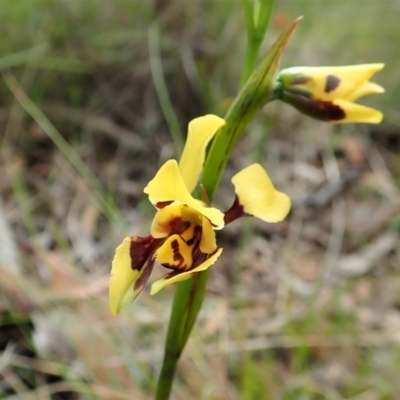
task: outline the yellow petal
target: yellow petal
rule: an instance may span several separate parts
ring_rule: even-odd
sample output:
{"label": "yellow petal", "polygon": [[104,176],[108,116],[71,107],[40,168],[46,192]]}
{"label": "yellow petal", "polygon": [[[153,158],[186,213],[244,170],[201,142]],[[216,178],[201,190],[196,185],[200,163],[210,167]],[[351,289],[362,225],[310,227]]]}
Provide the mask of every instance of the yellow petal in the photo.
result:
{"label": "yellow petal", "polygon": [[215,231],[213,229],[210,223],[207,218],[203,217],[202,226],[202,234],[200,243],[199,247],[201,252],[207,254],[212,254],[217,248]]}
{"label": "yellow petal", "polygon": [[335,121],[330,121],[333,123],[351,123],[355,122],[379,124],[383,118],[383,114],[379,111],[375,109],[354,103],[344,100],[337,99],[332,102],[338,106],[344,111],[345,115],[343,119]]}
{"label": "yellow petal", "polygon": [[109,288],[109,303],[110,309],[113,315],[117,315],[125,308],[130,305],[133,300],[139,295],[146,283],[150,275],[154,262],[154,260],[149,257],[145,260],[143,260],[143,264],[134,269],[132,267],[131,248],[132,240],[135,238],[127,237],[123,240],[121,245],[118,246],[113,260]]}
{"label": "yellow petal", "polygon": [[215,208],[205,206],[203,202],[193,198],[186,187],[180,172],[176,160],[168,160],[159,170],[154,178],[149,183],[144,190],[144,193],[148,194],[151,202],[157,207],[157,203],[170,202],[176,201],[186,205],[208,218],[215,229],[222,229],[224,225],[224,216],[222,212]]}
{"label": "yellow petal", "polygon": [[195,189],[202,170],[206,152],[206,147],[219,128],[225,124],[224,119],[212,114],[193,119],[189,124],[188,129],[188,133],[185,146],[179,163],[179,168],[181,172],[184,183],[185,182],[187,189],[190,193]]}
{"label": "yellow petal", "polygon": [[212,265],[213,265],[218,258],[222,252],[223,248],[220,248],[212,255],[200,265],[192,270],[177,274],[173,272],[168,274],[157,280],[152,284],[151,289],[151,295],[155,294],[168,285],[178,282],[186,280],[192,277],[193,274],[203,271],[207,269]]}
{"label": "yellow petal", "polygon": [[[339,98],[349,100],[354,100],[368,94],[383,93],[380,91],[377,92],[373,90],[371,92],[372,86],[366,85],[364,89],[360,89],[365,85],[372,76],[383,68],[385,64],[379,63],[375,64],[367,64],[336,67],[332,67],[332,70],[329,72],[325,81],[325,96],[322,100],[330,100],[335,98]],[[328,77],[333,77],[332,76],[336,77],[340,80],[338,88],[328,93],[326,91]],[[375,88],[381,86],[373,84]]]}
{"label": "yellow petal", "polygon": [[242,170],[232,178],[232,182],[235,187],[235,192],[238,197],[240,205],[243,207],[245,213],[252,215],[265,221],[270,223],[282,221],[286,217],[289,212],[291,204],[290,198],[285,194],[276,190],[266,172],[260,164],[253,164]]}
{"label": "yellow petal", "polygon": [[346,99],[346,100],[350,101],[354,101],[358,99],[367,95],[376,94],[380,94],[385,92],[385,89],[381,86],[375,83],[371,82],[365,82],[364,84],[359,87],[349,95]]}

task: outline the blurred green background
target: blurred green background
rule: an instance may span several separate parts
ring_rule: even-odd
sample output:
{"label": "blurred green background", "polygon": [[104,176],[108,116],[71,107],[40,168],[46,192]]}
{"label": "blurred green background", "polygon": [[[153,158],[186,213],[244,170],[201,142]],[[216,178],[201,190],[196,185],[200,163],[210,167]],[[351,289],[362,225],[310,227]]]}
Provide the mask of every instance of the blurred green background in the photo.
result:
{"label": "blurred green background", "polygon": [[[170,287],[152,298],[146,290],[124,314],[113,318],[108,310],[107,289],[110,265],[115,248],[126,235],[147,235],[154,212],[142,190],[164,160],[177,156],[172,137],[184,138],[189,120],[209,112],[223,115],[238,89],[246,47],[245,21],[240,0],[152,0],[0,0],[0,391],[0,399],[152,399],[160,364],[174,287]],[[248,221],[237,222],[218,235],[225,252],[213,270],[204,307],[180,365],[172,399],[397,400],[400,396],[400,281],[399,276],[400,190],[399,33],[400,0],[278,0],[261,54],[265,54],[278,35],[298,15],[304,16],[283,58],[282,67],[301,65],[340,65],[385,62],[386,68],[372,79],[386,88],[386,94],[365,99],[364,103],[383,111],[386,117],[381,125],[331,125],[309,119],[284,104],[272,103],[259,114],[235,149],[215,203],[229,207],[234,194],[229,179],[241,168],[256,160],[265,166],[278,188],[291,196],[294,208],[289,218],[277,226]]]}

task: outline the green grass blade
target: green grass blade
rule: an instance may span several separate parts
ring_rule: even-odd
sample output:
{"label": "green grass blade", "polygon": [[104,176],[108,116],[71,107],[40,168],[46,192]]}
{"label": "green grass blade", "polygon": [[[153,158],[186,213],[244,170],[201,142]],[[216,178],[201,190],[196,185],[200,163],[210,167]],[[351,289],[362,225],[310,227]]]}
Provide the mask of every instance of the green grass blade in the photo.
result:
{"label": "green grass blade", "polygon": [[8,72],[3,72],[3,77],[6,84],[17,100],[23,108],[36,122],[54,143],[72,165],[90,185],[94,192],[100,207],[106,216],[111,220],[117,218],[116,208],[112,198],[105,191],[102,185],[69,143],[63,137],[60,133],[50,121],[36,105],[27,95],[12,73]]}
{"label": "green grass blade", "polygon": [[177,154],[180,154],[183,148],[183,135],[177,118],[170,99],[162,68],[160,53],[160,45],[159,41],[160,35],[158,26],[155,22],[148,30],[148,42],[150,58],[150,66],[154,84],[162,111],[168,125],[175,147]]}
{"label": "green grass blade", "polygon": [[11,67],[17,66],[36,59],[41,57],[47,52],[48,48],[48,44],[41,44],[30,49],[8,55],[0,58],[0,72]]}

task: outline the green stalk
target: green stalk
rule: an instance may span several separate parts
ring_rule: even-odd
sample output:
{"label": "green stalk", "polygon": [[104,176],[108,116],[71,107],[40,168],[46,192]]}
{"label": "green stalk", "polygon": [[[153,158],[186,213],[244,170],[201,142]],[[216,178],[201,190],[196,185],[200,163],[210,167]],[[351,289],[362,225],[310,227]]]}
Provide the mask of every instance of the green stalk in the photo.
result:
{"label": "green stalk", "polygon": [[[197,274],[191,279],[178,283],[175,293],[167,334],[163,363],[157,386],[156,400],[168,400],[170,395],[178,361],[186,343],[201,307],[209,272],[209,269],[203,272]],[[202,296],[197,295],[202,292]]]}
{"label": "green stalk", "polygon": [[247,36],[247,47],[244,67],[242,74],[240,87],[243,87],[251,75],[255,68],[260,48],[265,36],[269,23],[271,17],[274,4],[274,0],[255,0],[253,9],[249,0],[242,0],[242,4],[246,18]]}
{"label": "green stalk", "polygon": [[[280,37],[273,46],[261,64],[252,75],[233,103],[225,118],[227,124],[219,130],[208,154],[204,168],[202,184],[207,192],[210,200],[214,197],[233,146],[253,117],[270,99],[279,62],[287,43],[299,20],[296,20]],[[191,279],[178,283],[174,298],[165,347],[163,363],[157,387],[156,400],[168,400],[169,398],[178,361],[188,339],[202,304],[209,272],[208,270],[197,274]]]}

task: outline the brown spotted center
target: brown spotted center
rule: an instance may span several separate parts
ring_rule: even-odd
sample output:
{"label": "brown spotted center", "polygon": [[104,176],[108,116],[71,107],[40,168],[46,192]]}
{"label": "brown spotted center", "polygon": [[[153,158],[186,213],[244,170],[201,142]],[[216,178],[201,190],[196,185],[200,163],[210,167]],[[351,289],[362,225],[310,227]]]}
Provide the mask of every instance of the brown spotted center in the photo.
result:
{"label": "brown spotted center", "polygon": [[164,267],[181,272],[189,270],[195,267],[194,263],[195,255],[200,251],[199,249],[202,233],[202,226],[199,224],[201,220],[197,215],[189,221],[184,220],[180,217],[174,217],[169,223],[171,235],[179,235],[182,241],[176,239],[169,242],[170,249],[172,257],[172,262],[163,262],[161,263]]}
{"label": "brown spotted center", "polygon": [[191,226],[191,222],[189,221],[185,221],[180,217],[176,217],[169,221],[168,223],[170,234],[176,234],[180,235],[184,232]]}
{"label": "brown spotted center", "polygon": [[174,263],[172,264],[163,264],[164,267],[180,271],[183,271],[187,269],[187,267],[185,264],[185,260],[183,256],[180,251],[180,246],[178,240],[173,240],[171,243],[171,248],[173,255],[173,259]]}

